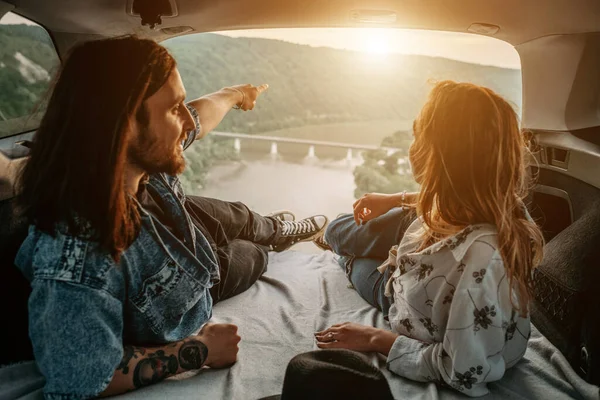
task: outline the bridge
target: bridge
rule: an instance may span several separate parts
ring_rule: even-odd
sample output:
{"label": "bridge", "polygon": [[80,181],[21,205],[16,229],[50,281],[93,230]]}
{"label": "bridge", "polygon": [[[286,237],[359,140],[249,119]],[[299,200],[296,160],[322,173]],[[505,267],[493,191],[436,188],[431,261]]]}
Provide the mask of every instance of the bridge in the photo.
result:
{"label": "bridge", "polygon": [[312,140],[274,136],[256,135],[240,133],[220,132],[213,131],[210,135],[220,137],[234,139],[234,150],[239,153],[241,150],[241,140],[254,140],[271,142],[271,149],[270,153],[274,155],[278,154],[277,143],[283,143],[304,144],[309,146],[308,157],[315,157],[315,146],[321,147],[342,148],[348,149],[346,159],[351,160],[353,157],[353,151],[378,150],[385,150],[388,155],[402,150],[398,148],[369,145],[364,145],[326,141]]}

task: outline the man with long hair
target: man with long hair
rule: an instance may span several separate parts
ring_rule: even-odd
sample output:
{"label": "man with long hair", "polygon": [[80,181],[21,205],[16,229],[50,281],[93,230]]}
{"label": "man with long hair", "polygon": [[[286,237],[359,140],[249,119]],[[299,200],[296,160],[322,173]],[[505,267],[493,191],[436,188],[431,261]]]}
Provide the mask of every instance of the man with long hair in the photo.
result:
{"label": "man with long hair", "polygon": [[29,301],[29,330],[36,360],[46,380],[45,397],[76,399],[115,394],[147,385],[190,369],[227,367],[236,361],[239,338],[235,324],[205,324],[211,317],[213,303],[243,292],[266,271],[268,249],[280,251],[299,241],[310,240],[322,231],[328,220],[322,215],[298,221],[289,212],[264,217],[250,211],[245,205],[185,195],[177,178],[185,166],[183,150],[215,127],[232,107],[250,111],[267,86],[241,85],[230,87],[185,104],[186,95],[175,61],[165,48],[149,40],[126,37],[84,43],[72,50],[59,75],[20,182],[20,205],[31,226],[15,262],[33,286]]}

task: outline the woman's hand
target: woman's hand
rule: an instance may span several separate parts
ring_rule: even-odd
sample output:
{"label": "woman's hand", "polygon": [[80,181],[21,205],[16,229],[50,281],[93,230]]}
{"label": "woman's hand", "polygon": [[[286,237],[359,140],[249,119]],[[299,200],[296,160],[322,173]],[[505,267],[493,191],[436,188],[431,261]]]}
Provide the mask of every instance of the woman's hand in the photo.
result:
{"label": "woman's hand", "polygon": [[398,201],[398,196],[390,194],[368,193],[359,198],[353,205],[353,212],[355,221],[357,225],[361,225],[361,223],[365,223],[386,213],[393,208],[400,205]]}
{"label": "woman's hand", "polygon": [[392,194],[370,193],[364,195],[353,204],[353,212],[355,221],[357,225],[363,224],[386,213],[394,207],[404,206],[413,207],[415,204],[418,196],[418,192],[410,193],[402,193]]}
{"label": "woman's hand", "polygon": [[363,352],[376,351],[387,356],[394,342],[399,335],[389,331],[375,328],[373,327],[346,322],[341,324],[337,324],[323,331],[315,333],[318,347],[323,349],[332,348],[341,348]]}

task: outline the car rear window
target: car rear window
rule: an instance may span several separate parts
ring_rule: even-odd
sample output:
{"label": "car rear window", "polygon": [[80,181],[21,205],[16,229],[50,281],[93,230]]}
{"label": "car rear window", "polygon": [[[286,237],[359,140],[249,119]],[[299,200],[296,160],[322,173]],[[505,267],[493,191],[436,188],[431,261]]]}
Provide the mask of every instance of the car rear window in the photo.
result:
{"label": "car rear window", "polygon": [[281,209],[293,210],[300,217],[325,213],[331,220],[339,213],[352,211],[352,202],[366,192],[392,192],[418,190],[408,162],[407,151],[412,139],[412,124],[434,82],[446,79],[474,83],[489,87],[506,98],[521,115],[521,75],[519,55],[511,44],[487,37],[458,33],[389,29],[315,29],[309,28],[232,31],[189,35],[162,42],[175,56],[190,100],[230,85],[249,83],[256,85],[268,83],[270,88],[259,97],[255,110],[246,112],[232,110],[214,132],[186,149],[187,167],[181,178],[188,193],[227,200],[240,200],[262,214]]}

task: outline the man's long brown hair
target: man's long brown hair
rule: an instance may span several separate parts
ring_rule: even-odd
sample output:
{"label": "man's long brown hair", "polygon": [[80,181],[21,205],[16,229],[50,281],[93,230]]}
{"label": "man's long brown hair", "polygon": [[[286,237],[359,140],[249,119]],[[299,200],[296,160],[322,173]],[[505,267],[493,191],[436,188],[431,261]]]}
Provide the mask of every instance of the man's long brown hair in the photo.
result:
{"label": "man's long brown hair", "polygon": [[485,223],[493,224],[497,228],[499,249],[511,288],[519,302],[513,305],[523,315],[527,314],[533,288],[533,270],[542,257],[543,237],[539,227],[527,218],[524,202],[528,187],[526,168],[527,149],[525,139],[519,127],[517,115],[509,103],[491,90],[474,84],[445,81],[436,84],[415,122],[415,140],[410,149],[410,156],[416,180],[422,185],[417,202],[417,210],[426,227],[419,238],[423,246],[459,231],[472,224]]}
{"label": "man's long brown hair", "polygon": [[133,201],[124,190],[124,176],[130,125],[134,118],[144,117],[143,102],[164,84],[175,67],[175,61],[165,48],[152,41],[127,36],[118,38],[88,42],[78,46],[72,50],[58,75],[44,116],[35,136],[30,158],[22,171],[19,183],[20,202],[26,217],[42,231],[53,234],[58,224],[65,224],[70,234],[90,236],[103,245],[115,259],[134,241],[139,229],[140,218]]}

